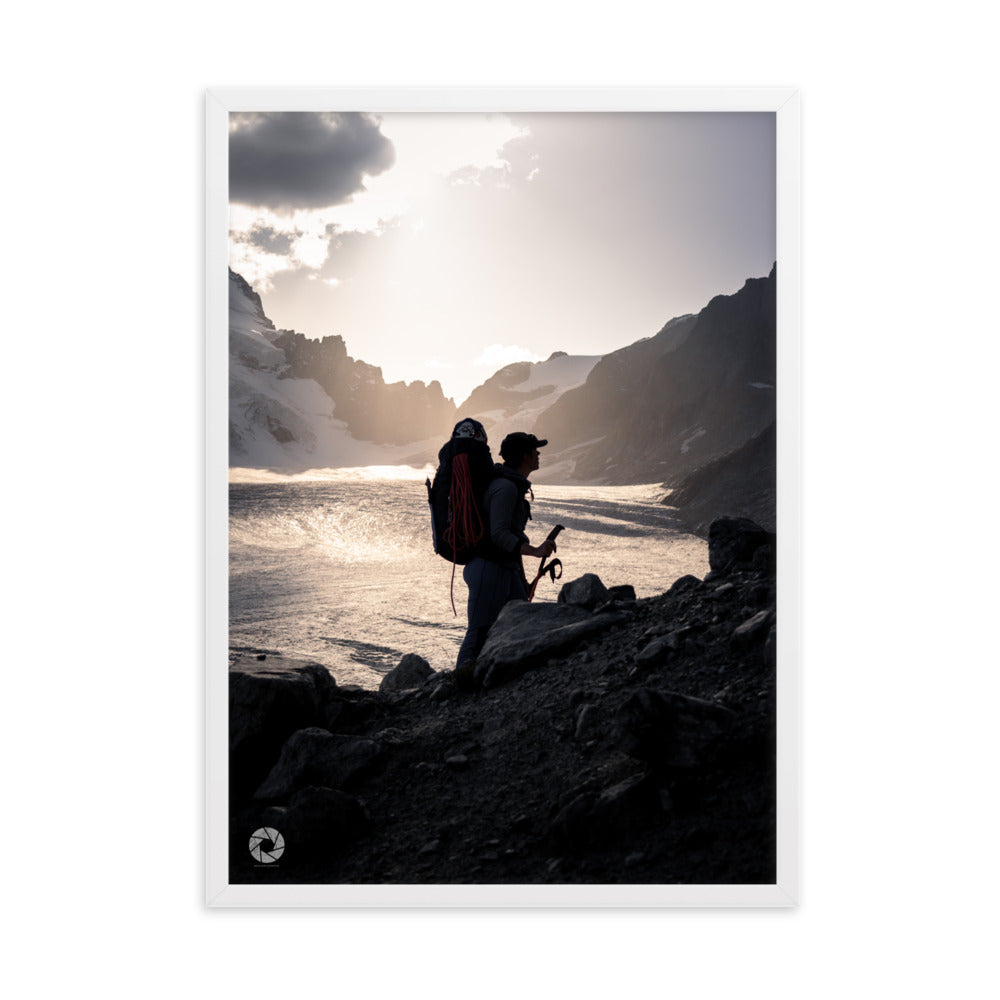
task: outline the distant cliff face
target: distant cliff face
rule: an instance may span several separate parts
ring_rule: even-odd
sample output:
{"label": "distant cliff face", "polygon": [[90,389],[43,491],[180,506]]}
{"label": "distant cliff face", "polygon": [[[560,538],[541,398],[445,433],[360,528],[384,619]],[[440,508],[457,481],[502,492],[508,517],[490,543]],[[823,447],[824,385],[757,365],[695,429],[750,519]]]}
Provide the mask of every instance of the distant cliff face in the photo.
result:
{"label": "distant cliff face", "polygon": [[444,396],[439,382],[385,383],[380,369],[350,357],[342,337],[332,335],[317,342],[293,331],[278,331],[264,312],[260,298],[243,278],[230,270],[229,367],[229,419],[230,461],[233,466],[299,471],[312,468],[430,462],[455,423],[455,404]]}
{"label": "distant cliff face", "polygon": [[334,401],[334,417],[345,421],[352,436],[356,439],[394,445],[416,442],[432,436],[447,436],[456,420],[456,407],[451,399],[446,399],[439,381],[385,384],[380,368],[350,357],[343,339],[339,336],[330,336],[314,341],[295,331],[280,331],[271,339],[275,346],[283,350],[288,366],[282,377],[314,379]]}
{"label": "distant cliff face", "polygon": [[497,410],[508,410],[534,398],[545,395],[553,387],[544,385],[539,386],[530,392],[518,390],[518,386],[524,383],[529,379],[532,366],[531,362],[517,362],[500,369],[484,383],[476,388],[462,405],[462,413],[484,413]]}
{"label": "distant cliff face", "polygon": [[665,482],[672,484],[691,471],[739,447],[766,429],[775,419],[776,329],[776,276],[774,268],[767,278],[749,279],[735,295],[714,297],[700,313],[671,320],[657,335],[604,357],[594,368],[585,384],[564,394],[538,418],[535,432],[549,439],[553,448],[579,448],[574,468],[577,479],[616,483]]}

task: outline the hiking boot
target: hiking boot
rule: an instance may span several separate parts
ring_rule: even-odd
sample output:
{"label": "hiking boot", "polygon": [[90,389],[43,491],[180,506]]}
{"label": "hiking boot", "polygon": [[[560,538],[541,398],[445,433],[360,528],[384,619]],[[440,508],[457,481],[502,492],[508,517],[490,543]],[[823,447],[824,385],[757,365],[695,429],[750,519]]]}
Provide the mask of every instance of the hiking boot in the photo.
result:
{"label": "hiking boot", "polygon": [[457,666],[451,674],[452,679],[457,690],[462,691],[471,691],[475,688],[474,677],[476,659],[467,659]]}

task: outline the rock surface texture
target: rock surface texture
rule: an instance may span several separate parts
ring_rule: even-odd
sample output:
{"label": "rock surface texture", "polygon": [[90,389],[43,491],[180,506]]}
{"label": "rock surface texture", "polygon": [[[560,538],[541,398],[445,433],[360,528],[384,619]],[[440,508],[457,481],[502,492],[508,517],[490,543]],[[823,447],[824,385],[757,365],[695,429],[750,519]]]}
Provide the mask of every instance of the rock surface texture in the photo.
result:
{"label": "rock surface texture", "polygon": [[[230,670],[232,768],[230,874],[232,883],[521,883],[742,884],[775,882],[775,689],[776,601],[772,535],[743,521],[717,529],[714,568],[705,580],[685,576],[660,596],[641,600],[617,588],[594,608],[574,603],[509,603],[495,626],[471,676],[428,672],[414,659],[380,692],[338,687],[322,668],[275,658],[236,661]],[[251,833],[262,826],[280,830],[286,847],[278,863],[260,864],[246,848]],[[593,579],[566,592],[601,594]]]}

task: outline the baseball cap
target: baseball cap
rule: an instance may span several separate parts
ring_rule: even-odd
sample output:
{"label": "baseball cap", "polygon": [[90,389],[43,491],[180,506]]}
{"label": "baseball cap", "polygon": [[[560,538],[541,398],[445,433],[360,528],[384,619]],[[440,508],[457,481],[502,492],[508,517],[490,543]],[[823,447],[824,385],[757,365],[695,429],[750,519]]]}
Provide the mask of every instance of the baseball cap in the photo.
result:
{"label": "baseball cap", "polygon": [[534,435],[523,432],[513,432],[505,437],[500,447],[500,455],[505,459],[519,459],[525,454],[548,444],[547,439],[540,439]]}

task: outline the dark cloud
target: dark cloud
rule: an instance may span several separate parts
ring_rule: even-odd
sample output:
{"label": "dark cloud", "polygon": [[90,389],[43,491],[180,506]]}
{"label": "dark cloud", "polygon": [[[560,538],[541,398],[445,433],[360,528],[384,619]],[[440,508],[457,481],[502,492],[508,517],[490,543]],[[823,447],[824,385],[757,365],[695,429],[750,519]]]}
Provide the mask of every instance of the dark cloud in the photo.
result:
{"label": "dark cloud", "polygon": [[246,238],[246,242],[265,251],[281,255],[286,255],[290,252],[293,241],[293,234],[278,231],[268,226],[257,226],[250,231]]}
{"label": "dark cloud", "polygon": [[381,173],[395,162],[395,151],[390,141],[381,133],[379,123],[366,115],[355,113],[276,112],[232,115],[229,142],[230,201],[279,210],[319,208],[344,202],[363,188],[363,176]]}

